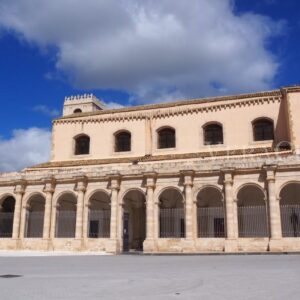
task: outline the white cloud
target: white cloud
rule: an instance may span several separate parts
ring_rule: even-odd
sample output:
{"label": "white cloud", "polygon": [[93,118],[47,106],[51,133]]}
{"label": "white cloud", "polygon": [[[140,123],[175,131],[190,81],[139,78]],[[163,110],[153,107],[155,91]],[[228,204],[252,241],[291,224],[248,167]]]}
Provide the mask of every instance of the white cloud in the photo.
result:
{"label": "white cloud", "polygon": [[266,48],[267,41],[281,29],[281,23],[275,23],[271,19],[251,13],[240,15],[234,14],[234,0],[162,0],[158,1],[142,0],[50,0],[0,0],[0,26],[15,32],[29,42],[38,44],[43,49],[50,45],[58,48],[56,68],[66,74],[73,86],[81,88],[120,89],[130,92],[132,102],[154,102],[158,100],[167,100],[171,97],[194,97],[207,95],[242,92],[267,89],[271,87],[278,68],[277,60]]}
{"label": "white cloud", "polygon": [[51,134],[48,130],[44,129],[36,128],[30,128],[28,129],[17,129],[13,131],[13,136],[9,139],[4,139],[0,138],[0,172],[18,171],[26,167],[31,166],[38,163],[49,161],[50,157],[51,141]]}
{"label": "white cloud", "polygon": [[42,113],[43,114],[52,118],[57,117],[60,115],[60,111],[56,109],[52,109],[44,105],[38,105],[33,108],[33,111]]}

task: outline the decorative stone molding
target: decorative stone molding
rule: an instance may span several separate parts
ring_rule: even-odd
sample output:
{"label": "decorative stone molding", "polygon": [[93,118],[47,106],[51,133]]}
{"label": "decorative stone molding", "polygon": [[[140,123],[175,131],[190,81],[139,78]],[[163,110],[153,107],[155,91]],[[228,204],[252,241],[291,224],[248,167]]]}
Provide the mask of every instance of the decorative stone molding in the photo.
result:
{"label": "decorative stone molding", "polygon": [[[172,116],[199,113],[213,112],[222,109],[231,109],[236,107],[240,107],[254,105],[260,105],[266,103],[280,102],[282,99],[282,93],[278,90],[273,91],[251,94],[232,96],[209,98],[180,101],[172,103],[149,105],[125,108],[110,110],[98,111],[90,113],[83,113],[78,116],[71,115],[58,119],[53,122],[53,125],[71,123],[93,123],[113,121],[118,121],[135,120],[151,118],[162,118]],[[68,100],[66,101],[73,101],[73,98]]]}

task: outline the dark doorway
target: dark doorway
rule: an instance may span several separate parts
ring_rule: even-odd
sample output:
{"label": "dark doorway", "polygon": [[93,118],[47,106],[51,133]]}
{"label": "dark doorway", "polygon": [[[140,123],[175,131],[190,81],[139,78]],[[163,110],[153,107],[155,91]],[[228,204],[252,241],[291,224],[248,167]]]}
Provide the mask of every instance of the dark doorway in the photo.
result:
{"label": "dark doorway", "polygon": [[136,190],[132,190],[125,195],[124,199],[123,228],[123,252],[134,251],[143,251],[143,243],[146,237],[146,218],[145,199],[145,195],[140,191]]}
{"label": "dark doorway", "polygon": [[125,211],[123,218],[123,250],[124,252],[128,252],[129,250],[129,213],[126,213]]}

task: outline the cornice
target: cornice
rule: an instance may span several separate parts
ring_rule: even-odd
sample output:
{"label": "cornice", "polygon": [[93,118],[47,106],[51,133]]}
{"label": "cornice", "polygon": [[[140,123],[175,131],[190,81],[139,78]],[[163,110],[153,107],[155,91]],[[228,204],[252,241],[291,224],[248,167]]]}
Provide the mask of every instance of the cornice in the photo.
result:
{"label": "cornice", "polygon": [[292,153],[291,151],[278,152],[274,152],[273,147],[263,147],[259,148],[240,149],[232,150],[226,150],[206,152],[201,152],[181,154],[158,155],[152,156],[147,156],[147,160],[143,160],[143,157],[124,157],[120,158],[100,159],[79,160],[65,161],[50,162],[42,164],[37,165],[25,170],[30,170],[50,168],[73,167],[78,167],[96,165],[118,164],[122,163],[126,164],[131,164],[136,161],[145,163],[149,162],[173,160],[196,159],[194,158],[203,159],[217,157],[222,157],[247,156],[251,157],[251,155],[288,155]]}
{"label": "cornice", "polygon": [[82,123],[96,123],[116,121],[126,121],[150,118],[161,118],[165,117],[201,113],[212,112],[227,109],[232,109],[238,107],[242,107],[256,105],[261,105],[267,103],[281,102],[282,94],[280,90],[273,91],[253,94],[248,94],[233,96],[220,97],[189,100],[177,102],[131,107],[123,108],[119,109],[98,111],[89,113],[85,113],[67,116],[53,121],[54,125],[59,124]]}

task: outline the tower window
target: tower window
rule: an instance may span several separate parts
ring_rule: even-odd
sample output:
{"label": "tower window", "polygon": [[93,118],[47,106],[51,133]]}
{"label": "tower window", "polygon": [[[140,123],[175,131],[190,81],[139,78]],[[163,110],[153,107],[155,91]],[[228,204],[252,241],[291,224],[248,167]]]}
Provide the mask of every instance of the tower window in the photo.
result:
{"label": "tower window", "polygon": [[120,133],[115,134],[115,152],[124,152],[131,151],[131,134],[128,132],[118,132]]}
{"label": "tower window", "polygon": [[160,129],[158,132],[158,147],[159,149],[170,148],[175,148],[176,144],[175,137],[175,130],[172,128],[163,128],[165,129]]}
{"label": "tower window", "polygon": [[73,113],[82,113],[82,110],[78,108],[76,109],[75,109]]}
{"label": "tower window", "polygon": [[84,155],[89,154],[90,150],[90,137],[86,135],[82,135],[76,138],[75,139],[75,155]]}

